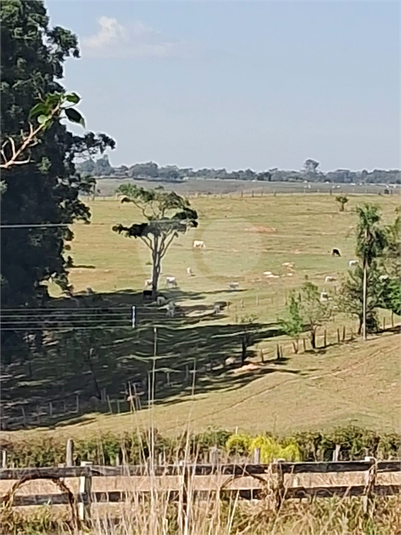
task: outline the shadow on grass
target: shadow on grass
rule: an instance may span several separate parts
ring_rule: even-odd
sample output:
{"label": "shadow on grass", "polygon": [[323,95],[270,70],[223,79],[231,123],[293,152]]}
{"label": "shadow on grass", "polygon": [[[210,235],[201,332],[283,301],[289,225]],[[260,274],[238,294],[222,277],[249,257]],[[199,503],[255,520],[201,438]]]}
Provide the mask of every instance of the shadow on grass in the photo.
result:
{"label": "shadow on grass", "polygon": [[[227,366],[226,359],[240,360],[243,326],[230,322],[225,310],[215,315],[212,298],[209,304],[181,304],[207,298],[225,292],[185,293],[178,290],[162,292],[177,303],[177,317],[166,318],[166,310],[154,304],[144,304],[141,292],[125,290],[116,293],[82,294],[69,298],[54,299],[51,304],[59,329],[52,325],[41,351],[36,350],[30,357],[31,377],[26,362],[12,364],[2,372],[9,377],[2,386],[7,415],[26,415],[25,424],[30,427],[59,425],[89,421],[85,414],[96,412],[126,412],[131,410],[126,398],[130,383],[137,383],[142,407],[146,407],[152,375],[154,371],[154,398],[156,403],[175,404],[185,401],[191,393],[194,384],[196,394],[205,395],[213,391],[238,389],[259,377],[274,373],[302,374],[307,373],[286,368],[288,359],[271,360],[263,364],[234,367]],[[266,339],[282,334],[275,324],[256,324],[252,324],[253,346]],[[93,400],[105,389],[108,401]],[[132,306],[136,306],[136,326],[132,329]],[[250,346],[247,357],[252,358],[255,354]],[[28,416],[35,411],[37,419]],[[12,426],[23,426],[24,422]]]}

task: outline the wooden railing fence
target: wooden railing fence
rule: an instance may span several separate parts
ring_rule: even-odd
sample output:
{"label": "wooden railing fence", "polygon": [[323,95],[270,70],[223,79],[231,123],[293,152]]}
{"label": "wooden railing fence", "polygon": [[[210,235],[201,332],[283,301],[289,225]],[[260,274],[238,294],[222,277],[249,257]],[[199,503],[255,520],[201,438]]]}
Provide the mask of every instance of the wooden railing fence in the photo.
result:
{"label": "wooden railing fence", "polygon": [[[284,500],[311,497],[324,498],[334,496],[348,497],[353,496],[363,497],[365,510],[368,510],[370,499],[373,495],[389,496],[400,494],[400,484],[382,483],[376,482],[379,475],[401,473],[401,461],[378,461],[370,456],[361,461],[327,462],[286,462],[279,460],[269,464],[201,464],[182,462],[174,465],[153,466],[149,465],[97,466],[85,461],[79,466],[10,469],[6,468],[0,469],[0,481],[14,481],[7,493],[0,497],[3,506],[29,506],[46,504],[61,505],[71,505],[75,522],[88,521],[91,517],[91,506],[100,503],[115,503],[133,499],[134,496],[144,496],[152,491],[137,487],[135,491],[135,482],[163,481],[169,476],[178,476],[171,486],[165,487],[160,492],[168,493],[168,499],[177,501],[182,509],[188,507],[188,497],[209,498],[211,494],[223,495],[235,493],[245,499],[257,499],[266,494],[267,483],[277,508],[279,508]],[[348,474],[357,472],[364,474],[363,484],[353,485],[321,485],[304,487],[294,483],[294,476],[309,474]],[[92,491],[93,479],[98,477],[126,478],[132,485],[129,491]],[[60,493],[27,495],[17,493],[23,484],[33,480],[51,480],[59,488]],[[241,482],[234,488],[227,488],[227,484],[245,477],[252,477],[255,485],[241,487]],[[79,478],[79,492],[75,495],[64,482],[65,478]],[[209,476],[199,489],[200,476]]]}

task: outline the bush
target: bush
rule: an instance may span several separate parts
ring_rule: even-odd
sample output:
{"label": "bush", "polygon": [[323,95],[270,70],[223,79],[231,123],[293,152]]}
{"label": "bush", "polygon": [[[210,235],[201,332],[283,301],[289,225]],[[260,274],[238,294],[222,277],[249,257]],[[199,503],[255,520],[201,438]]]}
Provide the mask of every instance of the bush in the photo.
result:
{"label": "bush", "polygon": [[[209,452],[212,446],[226,451],[228,455],[249,457],[257,447],[261,449],[261,461],[265,463],[275,458],[283,458],[289,461],[331,461],[336,445],[340,446],[340,460],[355,460],[362,459],[367,455],[380,459],[401,458],[401,437],[395,433],[380,434],[375,431],[352,426],[336,428],[326,432],[304,432],[285,437],[277,437],[269,434],[254,436],[246,434],[237,434],[217,429],[210,429],[205,432],[191,435],[185,434],[172,439],[164,437],[155,430],[153,434],[154,444],[154,454],[156,458],[161,453],[169,464],[187,455],[194,459]],[[117,455],[124,453],[124,457],[129,464],[142,464],[151,454],[151,437],[149,432],[140,433],[127,433],[121,436],[110,434],[75,440],[75,464],[85,460],[101,465],[113,465]],[[25,440],[0,441],[0,448],[7,450],[8,464],[17,468],[30,467],[57,466],[65,461],[65,443],[64,439],[44,437]]]}

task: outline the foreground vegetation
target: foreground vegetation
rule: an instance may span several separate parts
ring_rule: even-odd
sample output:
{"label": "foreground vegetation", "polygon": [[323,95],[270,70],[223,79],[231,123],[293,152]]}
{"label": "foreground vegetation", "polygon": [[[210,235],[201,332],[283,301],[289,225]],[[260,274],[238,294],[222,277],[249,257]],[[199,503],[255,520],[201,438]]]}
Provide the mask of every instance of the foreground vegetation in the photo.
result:
{"label": "foreground vegetation", "polygon": [[[178,514],[177,507],[167,502],[166,498],[157,501],[153,498],[147,503],[126,504],[119,513],[118,520],[111,514],[95,519],[93,527],[84,531],[90,535],[196,535],[247,535],[251,534],[264,535],[397,535],[401,528],[400,522],[401,514],[400,500],[396,498],[377,498],[373,500],[368,514],[364,513],[361,498],[344,498],[318,499],[311,501],[285,502],[278,513],[272,510],[268,498],[257,503],[245,503],[234,499],[230,501],[219,500],[212,497],[205,503],[196,503],[190,507],[188,523],[181,529],[177,520]],[[32,534],[60,535],[73,533],[68,517],[70,513],[58,514],[56,519],[52,508],[44,506],[29,515],[14,511],[2,510],[0,519],[3,533],[21,535],[28,533]]]}
{"label": "foreground vegetation", "polygon": [[[369,455],[381,460],[401,457],[401,439],[397,433],[380,433],[376,431],[355,426],[333,428],[325,432],[313,431],[305,431],[284,436],[271,433],[255,434],[239,433],[226,430],[210,429],[202,433],[191,433],[185,432],[179,436],[163,435],[156,430],[150,431],[134,431],[118,434],[108,433],[75,438],[75,465],[87,460],[99,465],[115,465],[117,456],[129,464],[143,464],[148,458],[161,459],[167,463],[173,463],[178,459],[187,458],[192,460],[207,459],[211,448],[219,448],[221,460],[251,460],[255,448],[261,448],[261,461],[267,463],[276,458],[284,458],[290,461],[331,461],[336,447],[340,448],[339,460],[357,460]],[[1,447],[7,450],[8,464],[17,468],[55,466],[64,462],[66,444],[62,437],[39,436],[31,436],[28,441],[22,437],[14,437],[2,440]]]}

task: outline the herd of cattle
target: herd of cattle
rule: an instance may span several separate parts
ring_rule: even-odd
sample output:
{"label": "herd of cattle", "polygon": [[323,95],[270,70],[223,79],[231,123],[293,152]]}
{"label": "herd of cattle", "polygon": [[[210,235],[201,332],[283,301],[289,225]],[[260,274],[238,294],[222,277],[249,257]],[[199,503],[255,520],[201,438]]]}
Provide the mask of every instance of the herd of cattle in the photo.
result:
{"label": "herd of cattle", "polygon": [[[176,313],[177,309],[176,305],[173,301],[169,301],[164,295],[158,293],[156,300],[157,305],[165,308],[168,317],[174,317]],[[152,290],[152,279],[145,279],[145,288],[143,291],[143,296],[144,300],[152,300],[154,294]],[[165,288],[178,288],[177,280],[175,276],[165,276]],[[205,242],[201,240],[193,240],[193,249],[206,249]],[[289,262],[286,262],[282,265],[288,269],[287,276],[293,276],[293,263]],[[239,290],[239,282],[230,282],[227,288],[231,291],[235,291]],[[323,302],[330,299],[328,292],[321,292],[320,299]],[[279,275],[275,275],[269,271],[263,273],[266,278],[279,278]],[[215,303],[214,308],[214,313],[216,314],[221,311],[222,303]],[[325,276],[325,283],[331,283],[337,280],[334,276]],[[331,255],[337,257],[341,257],[341,253],[339,249],[333,248]],[[359,264],[357,260],[349,260],[349,268],[355,267]],[[190,267],[187,267],[186,271],[188,276],[192,277],[195,275]]]}

